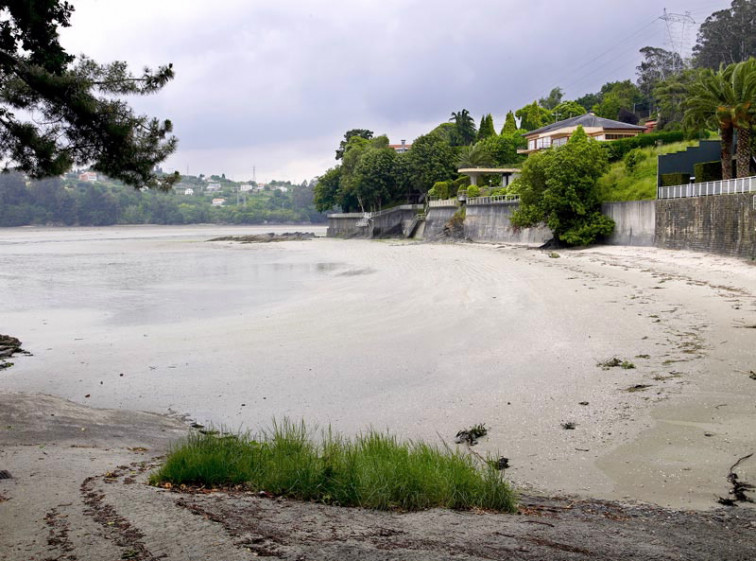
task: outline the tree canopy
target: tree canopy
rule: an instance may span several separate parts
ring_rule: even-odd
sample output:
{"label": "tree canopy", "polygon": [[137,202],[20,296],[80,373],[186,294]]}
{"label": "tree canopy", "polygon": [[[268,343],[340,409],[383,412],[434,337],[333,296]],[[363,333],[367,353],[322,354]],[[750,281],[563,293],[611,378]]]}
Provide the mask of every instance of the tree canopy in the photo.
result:
{"label": "tree canopy", "polygon": [[477,139],[478,141],[483,140],[490,137],[496,136],[492,114],[488,114],[483,116],[481,120],[481,124],[478,131]]}
{"label": "tree canopy", "polygon": [[556,87],[552,89],[547,97],[539,99],[538,104],[548,110],[552,110],[558,105],[562,102],[563,97],[564,93],[561,87]]}
{"label": "tree canopy", "polygon": [[335,159],[339,160],[343,158],[345,147],[346,149],[347,144],[352,137],[359,137],[368,140],[373,138],[373,131],[366,129],[351,129],[345,133],[343,141],[342,139],[337,150],[336,149],[336,154]]}
{"label": "tree canopy", "polygon": [[716,69],[722,64],[727,65],[743,61],[756,55],[756,3],[752,0],[734,0],[729,8],[715,12],[708,17],[700,26],[696,44],[694,48],[694,59],[696,66],[701,67]]}
{"label": "tree canopy", "polygon": [[476,140],[477,132],[474,120],[467,109],[463,109],[458,112],[452,112],[450,121],[454,122],[455,128],[452,137],[452,145],[457,146],[464,146],[472,144]]}
{"label": "tree canopy", "polygon": [[750,163],[752,151],[751,140],[753,126],[756,122],[756,59],[752,58],[745,61],[720,67],[717,72],[710,69],[703,69],[698,78],[690,88],[685,103],[685,118],[687,126],[698,127],[715,126],[719,129],[722,143],[722,178],[728,180],[731,176],[731,147],[734,130],[738,131],[737,160],[737,177],[745,177],[750,175]]}
{"label": "tree canopy", "polygon": [[532,131],[547,125],[553,122],[553,116],[551,111],[541,106],[535,100],[533,103],[525,106],[515,112],[516,117],[520,119],[520,128],[524,131]]}
{"label": "tree canopy", "polygon": [[178,175],[160,176],[154,168],[176,149],[177,140],[172,135],[172,122],[135,114],[122,97],[128,95],[148,95],[158,91],[174,76],[171,64],[154,70],[146,69],[140,76],[130,73],[126,63],[118,61],[102,65],[84,56],[77,58],[67,53],[58,41],[58,28],[69,26],[73,8],[69,3],[56,0],[15,0],[0,5],[0,153],[8,166],[23,171],[33,178],[61,175],[75,165],[88,165],[94,170],[133,186],[169,189],[178,179]]}
{"label": "tree canopy", "polygon": [[515,226],[525,227],[544,222],[552,231],[556,240],[566,245],[586,245],[613,231],[614,222],[601,214],[597,180],[608,168],[606,153],[597,141],[588,137],[582,127],[578,127],[565,145],[531,154],[524,164],[519,182],[520,208],[513,213],[512,222]]}
{"label": "tree canopy", "polygon": [[506,115],[505,122],[503,126],[500,135],[508,135],[516,133],[518,129],[515,117],[511,109]]}

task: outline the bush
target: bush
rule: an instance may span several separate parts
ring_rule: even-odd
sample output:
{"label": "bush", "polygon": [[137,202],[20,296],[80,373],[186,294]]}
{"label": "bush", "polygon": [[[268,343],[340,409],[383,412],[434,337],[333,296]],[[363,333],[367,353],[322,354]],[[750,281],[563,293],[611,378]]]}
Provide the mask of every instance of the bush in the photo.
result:
{"label": "bush", "polygon": [[448,449],[440,450],[424,443],[402,442],[389,435],[372,431],[351,440],[324,431],[320,444],[311,439],[305,425],[285,422],[257,440],[241,435],[194,434],[172,451],[161,469],[149,477],[152,485],[169,482],[173,485],[187,484],[211,486],[245,484],[255,491],[266,491],[275,495],[344,506],[355,506],[385,510],[397,509],[414,510],[438,507],[461,509],[476,507],[509,512],[515,511],[515,495],[498,471],[488,463],[478,465],[471,455]]}
{"label": "bush", "polygon": [[649,157],[648,153],[639,148],[636,148],[627,153],[623,158],[625,165],[627,173],[632,174],[636,170],[638,166],[641,162]]}
{"label": "bush", "polygon": [[682,185],[690,183],[690,174],[682,173],[670,173],[668,174],[662,174],[660,178],[661,186],[673,186]]}
{"label": "bush", "polygon": [[446,181],[439,181],[434,184],[431,190],[435,193],[435,196],[441,199],[445,199],[448,198],[448,187]]}
{"label": "bush", "polygon": [[476,185],[470,185],[467,189],[467,198],[475,198],[480,196],[481,194],[480,188]]}
{"label": "bush", "polygon": [[606,151],[610,162],[619,161],[627,153],[636,148],[654,146],[659,142],[662,144],[668,144],[684,140],[684,134],[679,131],[666,132],[642,134],[630,138],[605,142],[600,143]]}

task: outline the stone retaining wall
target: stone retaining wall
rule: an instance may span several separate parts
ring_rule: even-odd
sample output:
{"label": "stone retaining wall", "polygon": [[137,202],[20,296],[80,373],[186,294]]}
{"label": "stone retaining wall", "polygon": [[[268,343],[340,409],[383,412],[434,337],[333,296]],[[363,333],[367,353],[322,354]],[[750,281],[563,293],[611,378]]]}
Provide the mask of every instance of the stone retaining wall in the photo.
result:
{"label": "stone retaining wall", "polygon": [[754,194],[732,194],[703,197],[657,200],[655,204],[656,246],[669,249],[685,249],[710,252],[750,259],[756,258],[756,212],[754,208]]}

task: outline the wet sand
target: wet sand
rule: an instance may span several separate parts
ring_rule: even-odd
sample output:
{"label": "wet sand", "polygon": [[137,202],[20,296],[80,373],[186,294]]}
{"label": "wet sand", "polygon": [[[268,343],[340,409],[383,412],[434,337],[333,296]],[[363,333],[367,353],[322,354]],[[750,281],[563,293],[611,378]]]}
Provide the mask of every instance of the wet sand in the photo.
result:
{"label": "wet sand", "polygon": [[[264,245],[204,242],[218,233],[200,229],[169,236],[124,229],[126,233],[57,242],[0,245],[0,296],[6,304],[1,331],[18,337],[35,356],[15,359],[16,366],[0,375],[0,390],[46,393],[91,406],[187,415],[200,422],[256,430],[275,417],[300,418],[350,434],[371,426],[414,439],[451,442],[458,430],[483,421],[491,431],[476,450],[510,457],[509,477],[518,487],[532,491],[651,503],[680,508],[712,508],[728,488],[725,476],[736,459],[756,450],[756,382],[747,374],[756,368],[754,345],[756,318],[756,266],[716,256],[642,248],[605,247],[560,252],[560,258],[528,248],[475,244],[445,245],[327,239]],[[634,369],[601,369],[597,363],[616,357],[634,363]],[[741,479],[756,481],[756,459],[740,466]]]}

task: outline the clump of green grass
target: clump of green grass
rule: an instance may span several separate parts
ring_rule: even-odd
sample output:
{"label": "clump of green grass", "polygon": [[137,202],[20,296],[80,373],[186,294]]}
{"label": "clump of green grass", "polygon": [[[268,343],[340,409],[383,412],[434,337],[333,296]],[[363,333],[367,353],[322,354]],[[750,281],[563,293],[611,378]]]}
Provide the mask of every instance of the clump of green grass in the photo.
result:
{"label": "clump of green grass", "polygon": [[612,357],[614,358],[601,362],[597,363],[597,367],[598,366],[605,370],[616,367],[619,367],[623,369],[634,369],[636,368],[635,364],[629,361],[620,359],[616,357]]}
{"label": "clump of green grass", "polygon": [[437,507],[457,509],[480,508],[514,513],[516,506],[515,494],[497,469],[465,453],[447,448],[442,449],[420,442],[401,442],[391,435],[372,431],[350,440],[326,430],[316,443],[304,425],[284,421],[255,439],[247,435],[215,435],[194,433],[172,450],[163,466],[149,478],[151,484],[222,486],[244,484],[254,491],[264,491],[279,496],[338,505],[382,509],[418,510]]}

